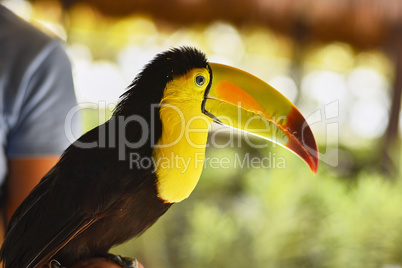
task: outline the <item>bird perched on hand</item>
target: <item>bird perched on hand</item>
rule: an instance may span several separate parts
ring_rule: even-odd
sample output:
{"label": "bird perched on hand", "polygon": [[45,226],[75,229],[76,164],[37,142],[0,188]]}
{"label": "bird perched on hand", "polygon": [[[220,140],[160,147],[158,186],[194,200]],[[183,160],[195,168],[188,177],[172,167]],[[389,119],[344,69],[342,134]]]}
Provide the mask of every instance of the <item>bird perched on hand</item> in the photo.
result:
{"label": "bird perched on hand", "polygon": [[[300,112],[283,96],[263,81],[243,71],[220,64],[209,63],[203,53],[193,48],[181,47],[158,54],[135,79],[116,108],[110,120],[83,135],[66,150],[57,164],[49,171],[16,211],[10,222],[0,256],[5,268],[40,267],[48,265],[69,267],[82,260],[107,256],[110,248],[142,233],[148,228],[174,204],[187,198],[196,186],[202,171],[208,132],[212,122],[227,125],[278,143],[299,155],[315,173],[318,162],[317,148],[312,132]],[[189,163],[186,169],[177,164],[176,158],[183,159]],[[127,267],[132,267],[129,261],[117,261]]]}

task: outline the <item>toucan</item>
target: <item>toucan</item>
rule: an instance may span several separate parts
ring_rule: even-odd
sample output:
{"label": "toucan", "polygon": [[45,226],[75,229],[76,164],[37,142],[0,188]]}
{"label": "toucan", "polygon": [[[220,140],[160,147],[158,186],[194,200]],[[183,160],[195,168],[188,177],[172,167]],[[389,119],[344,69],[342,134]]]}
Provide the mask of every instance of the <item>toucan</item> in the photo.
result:
{"label": "toucan", "polygon": [[[308,164],[312,171],[316,172],[318,164],[317,146],[312,132],[305,119],[293,104],[271,86],[251,74],[229,66],[209,62],[203,52],[191,47],[178,47],[159,53],[143,69],[136,77],[121,98],[109,120],[81,136],[66,149],[59,161],[43,178],[18,208],[10,220],[0,254],[3,267],[14,268],[70,267],[79,261],[108,255],[111,247],[141,234],[148,228],[174,204],[187,198],[194,189],[201,175],[209,130],[212,123],[224,125],[270,140],[292,151]],[[176,164],[178,159],[183,159],[189,163],[186,169]],[[124,267],[133,267],[129,262],[121,261]]]}

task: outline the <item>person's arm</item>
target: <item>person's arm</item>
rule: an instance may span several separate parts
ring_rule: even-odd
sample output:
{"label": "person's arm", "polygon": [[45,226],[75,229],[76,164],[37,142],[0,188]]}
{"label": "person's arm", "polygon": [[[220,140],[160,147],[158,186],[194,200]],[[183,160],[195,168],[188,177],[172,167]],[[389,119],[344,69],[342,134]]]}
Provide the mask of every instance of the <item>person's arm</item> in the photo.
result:
{"label": "person's arm", "polygon": [[41,179],[57,162],[60,156],[40,156],[42,157],[21,158],[11,159],[9,162],[9,168],[7,189],[6,206],[7,220],[9,220],[17,208],[22,202],[25,198]]}
{"label": "person's arm", "polygon": [[5,193],[6,198],[5,211],[7,221],[15,210],[46,173],[55,165],[63,151],[70,143],[66,136],[67,132],[79,132],[80,125],[79,118],[73,120],[71,125],[65,125],[65,120],[68,113],[76,104],[70,63],[63,49],[57,41],[48,43],[36,57],[27,69],[24,76],[25,80],[20,83],[18,99],[13,107],[13,116],[10,120],[13,124],[8,134],[7,148],[8,168]]}

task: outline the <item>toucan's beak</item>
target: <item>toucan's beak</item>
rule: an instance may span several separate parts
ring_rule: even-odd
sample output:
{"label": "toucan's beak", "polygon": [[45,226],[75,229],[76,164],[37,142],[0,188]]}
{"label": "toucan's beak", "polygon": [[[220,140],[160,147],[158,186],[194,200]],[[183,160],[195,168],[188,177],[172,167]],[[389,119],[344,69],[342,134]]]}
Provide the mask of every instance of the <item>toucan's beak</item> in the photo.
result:
{"label": "toucan's beak", "polygon": [[318,152],[316,143],[312,132],[305,119],[293,104],[280,93],[265,82],[250,74],[235,68],[219,64],[209,63],[212,81],[206,92],[202,108],[203,112],[212,118],[215,122],[229,126],[261,137],[276,143],[288,149],[296,154],[304,160],[315,174],[318,166]]}

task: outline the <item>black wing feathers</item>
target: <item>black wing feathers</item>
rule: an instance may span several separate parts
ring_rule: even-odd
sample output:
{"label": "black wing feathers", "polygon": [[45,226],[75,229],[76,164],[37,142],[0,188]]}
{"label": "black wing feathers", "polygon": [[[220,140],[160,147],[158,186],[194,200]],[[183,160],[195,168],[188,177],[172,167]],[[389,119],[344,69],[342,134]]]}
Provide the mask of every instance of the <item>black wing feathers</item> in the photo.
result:
{"label": "black wing feathers", "polygon": [[[122,163],[115,163],[113,159],[116,153],[114,148],[108,149],[102,148],[102,153],[98,147],[82,150],[72,144],[66,151],[58,163],[41,181],[16,211],[10,222],[0,255],[6,267],[34,267],[43,260],[50,257],[62,246],[99,217],[118,197],[118,192],[126,186],[126,180],[115,180],[114,178],[124,178],[123,174],[119,174],[119,167]],[[80,141],[95,141],[98,137],[98,127],[81,137]]]}

